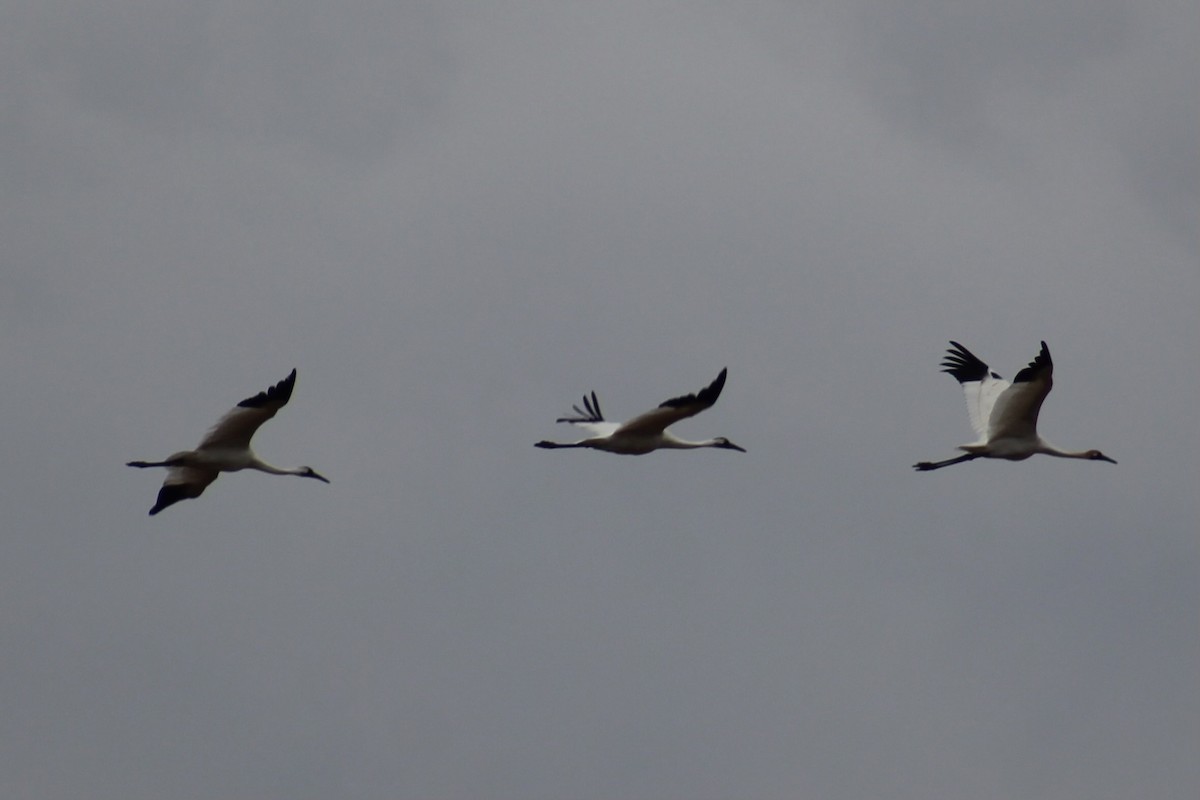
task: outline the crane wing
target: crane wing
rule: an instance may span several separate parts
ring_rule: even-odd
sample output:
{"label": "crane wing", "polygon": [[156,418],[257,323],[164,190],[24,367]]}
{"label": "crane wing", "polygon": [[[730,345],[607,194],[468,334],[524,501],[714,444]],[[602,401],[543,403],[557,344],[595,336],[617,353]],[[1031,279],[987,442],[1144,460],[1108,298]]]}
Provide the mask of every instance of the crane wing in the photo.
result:
{"label": "crane wing", "polygon": [[619,428],[619,423],[609,422],[591,422],[575,421],[571,423],[586,432],[591,437],[608,437]]}
{"label": "crane wing", "polygon": [[294,388],[297,373],[294,368],[287,377],[272,387],[240,402],[220,419],[207,433],[197,449],[246,448],[259,427],[274,416],[290,399]]}
{"label": "crane wing", "polygon": [[1038,356],[1016,375],[1013,383],[996,399],[988,420],[987,438],[991,440],[1001,438],[1035,438],[1039,411],[1052,386],[1053,363],[1047,345],[1043,340]]}
{"label": "crane wing", "polygon": [[574,417],[561,417],[556,419],[556,423],[568,423],[577,424],[603,422],[604,418],[600,409],[596,394],[593,390],[589,396],[585,394],[582,399],[583,406],[582,410],[578,405],[573,405]]}
{"label": "crane wing", "polygon": [[987,441],[988,421],[998,397],[1011,385],[989,369],[988,365],[956,341],[950,340],[953,347],[948,349],[944,360],[941,364],[943,372],[951,374],[961,385],[964,392],[971,424],[980,441]]}
{"label": "crane wing", "polygon": [[153,516],[171,505],[186,499],[199,497],[208,486],[218,478],[219,471],[200,469],[193,467],[175,466],[169,468],[167,475],[157,497],[155,504],[148,513]]}
{"label": "crane wing", "polygon": [[613,435],[650,435],[660,433],[673,423],[695,415],[715,404],[721,393],[727,377],[727,368],[723,368],[717,377],[709,386],[694,394],[690,394],[670,399],[660,404],[657,408],[626,421],[617,428]]}
{"label": "crane wing", "polygon": [[590,395],[584,395],[582,399],[583,409],[578,405],[572,406],[576,416],[566,416],[556,419],[556,423],[569,423],[582,429],[594,437],[606,437],[610,435],[618,428],[618,424],[606,421],[601,412],[596,394],[593,390]]}

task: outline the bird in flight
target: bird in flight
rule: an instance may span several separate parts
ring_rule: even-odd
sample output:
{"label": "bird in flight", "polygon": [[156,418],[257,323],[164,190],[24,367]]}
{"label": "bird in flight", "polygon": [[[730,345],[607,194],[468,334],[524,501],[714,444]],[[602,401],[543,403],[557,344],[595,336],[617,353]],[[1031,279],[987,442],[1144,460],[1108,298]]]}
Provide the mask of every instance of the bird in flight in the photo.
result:
{"label": "bird in flight", "polygon": [[595,391],[583,397],[583,408],[572,406],[576,416],[558,418],[555,422],[575,425],[589,434],[588,438],[568,443],[541,441],[534,445],[540,448],[589,448],[618,454],[641,455],[660,449],[679,449],[718,448],[747,452],[723,437],[699,441],[688,441],[677,437],[665,429],[675,422],[695,415],[715,404],[726,381],[727,369],[723,368],[715,380],[707,387],[696,393],[673,398],[662,403],[656,408],[622,423],[606,421],[602,414]]}
{"label": "bird in flight", "polygon": [[329,483],[327,479],[308,466],[292,468],[279,468],[262,461],[250,446],[251,439],[260,426],[270,419],[290,400],[298,373],[294,368],[286,378],[267,390],[241,401],[211,428],[196,449],[178,452],[159,462],[135,461],[127,462],[127,466],[142,468],[165,467],[168,472],[154,505],[148,512],[153,515],[182,500],[199,497],[220,473],[252,469],[276,475],[297,475]]}
{"label": "bird in flight", "polygon": [[1053,363],[1046,343],[1042,341],[1039,355],[1016,375],[1011,384],[989,369],[987,365],[958,342],[953,341],[941,366],[961,383],[966,398],[971,424],[979,438],[976,442],[959,446],[965,455],[937,462],[919,462],[913,466],[917,471],[928,471],[979,458],[989,458],[1021,461],[1035,454],[1117,463],[1099,450],[1065,451],[1051,445],[1039,436],[1036,429],[1039,411],[1052,386]]}

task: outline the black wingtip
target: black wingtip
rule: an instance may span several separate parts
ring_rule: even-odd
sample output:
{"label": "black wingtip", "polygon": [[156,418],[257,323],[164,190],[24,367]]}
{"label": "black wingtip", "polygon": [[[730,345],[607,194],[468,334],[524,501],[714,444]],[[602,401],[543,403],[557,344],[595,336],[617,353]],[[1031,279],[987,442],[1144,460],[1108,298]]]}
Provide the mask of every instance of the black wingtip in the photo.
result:
{"label": "black wingtip", "polygon": [[198,498],[203,491],[203,487],[198,491],[186,484],[168,484],[162,486],[157,496],[155,505],[148,512],[151,517],[174,504],[186,499]]}
{"label": "black wingtip", "polygon": [[694,405],[698,405],[704,408],[711,407],[718,399],[726,382],[727,374],[727,368],[723,367],[718,375],[710,385],[695,394],[690,394],[670,399],[660,404],[659,408],[677,408]]}
{"label": "black wingtip", "polygon": [[721,394],[727,378],[727,367],[723,367],[714,381],[697,395],[697,400],[709,407],[714,404]]}
{"label": "black wingtip", "polygon": [[944,359],[939,366],[944,367],[941,371],[952,375],[960,384],[969,382],[980,381],[989,375],[988,365],[972,353],[957,341],[950,340],[951,348],[947,350]]}
{"label": "black wingtip", "polygon": [[1040,377],[1045,371],[1053,368],[1053,362],[1049,351],[1045,341],[1042,341],[1039,353],[1025,368],[1018,372],[1014,379],[1014,383],[1030,382]]}
{"label": "black wingtip", "polygon": [[583,409],[576,405],[572,407],[577,416],[573,417],[562,417],[555,419],[556,423],[604,422],[604,418],[601,412],[596,393],[592,391],[589,395],[585,394],[582,398]]}
{"label": "black wingtip", "polygon": [[282,406],[289,401],[293,391],[297,375],[297,371],[294,367],[287,377],[265,391],[238,403],[238,407],[251,408],[259,408],[271,404]]}

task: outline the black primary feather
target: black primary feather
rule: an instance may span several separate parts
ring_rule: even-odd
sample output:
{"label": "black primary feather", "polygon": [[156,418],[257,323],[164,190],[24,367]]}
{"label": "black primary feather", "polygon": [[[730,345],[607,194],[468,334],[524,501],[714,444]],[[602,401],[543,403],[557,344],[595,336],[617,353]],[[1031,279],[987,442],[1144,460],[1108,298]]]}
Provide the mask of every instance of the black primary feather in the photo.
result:
{"label": "black primary feather", "polygon": [[716,379],[706,388],[695,394],[691,394],[670,399],[660,404],[659,408],[677,408],[689,406],[694,404],[706,408],[712,406],[720,396],[727,377],[727,368],[723,368]]}
{"label": "black primary feather", "polygon": [[162,486],[157,496],[155,506],[149,510],[149,515],[155,515],[166,508],[183,500],[197,498],[203,493],[205,486],[198,487],[187,484],[168,484]]}
{"label": "black primary feather", "polygon": [[[983,380],[989,374],[988,365],[956,341],[951,340],[950,343],[954,348],[948,349],[944,361],[939,365],[943,367],[942,371],[951,374],[958,382],[963,383]],[[1001,379],[999,375],[992,373],[993,378]]]}
{"label": "black primary feather", "polygon": [[1018,372],[1014,379],[1014,383],[1030,382],[1039,378],[1043,371],[1052,368],[1053,364],[1047,345],[1043,340],[1041,343],[1041,349],[1037,357],[1025,368]]}
{"label": "black primary feather", "polygon": [[577,417],[561,417],[555,420],[557,423],[600,422],[604,421],[595,391],[592,391],[590,398],[585,394],[582,399],[584,410],[577,405],[572,405]]}
{"label": "black primary feather", "polygon": [[277,404],[281,407],[289,401],[293,391],[297,374],[294,368],[287,377],[269,389],[254,396],[237,403],[238,407],[251,408],[259,408],[269,404]]}

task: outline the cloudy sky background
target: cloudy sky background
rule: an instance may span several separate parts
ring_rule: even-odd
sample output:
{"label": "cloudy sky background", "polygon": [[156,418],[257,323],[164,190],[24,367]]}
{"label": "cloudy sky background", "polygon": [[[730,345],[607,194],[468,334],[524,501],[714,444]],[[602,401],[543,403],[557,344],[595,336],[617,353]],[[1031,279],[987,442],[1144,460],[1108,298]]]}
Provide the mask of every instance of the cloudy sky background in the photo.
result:
{"label": "cloudy sky background", "polygon": [[[1196,153],[1199,16],[1185,1],[696,3],[87,2],[0,5],[0,335],[6,404],[0,479],[0,795],[11,798],[913,798],[1194,798],[1200,789],[1200,505],[1196,493],[1200,166]],[[1058,367],[1041,432],[1064,448],[1102,448],[1119,466],[1039,458],[914,474],[913,461],[948,457],[971,436],[959,389],[937,366],[948,338],[958,339],[1009,378],[1048,341]],[[333,484],[253,474],[223,477],[201,497],[147,518],[161,475],[121,465],[191,447],[226,408],[295,368],[300,374],[292,404],[255,439],[268,461],[318,468]],[[571,434],[552,421],[592,388],[614,419],[706,385],[726,365],[730,376],[719,404],[676,430],[694,439],[723,434],[749,450],[623,456],[535,450],[534,440]]]}

